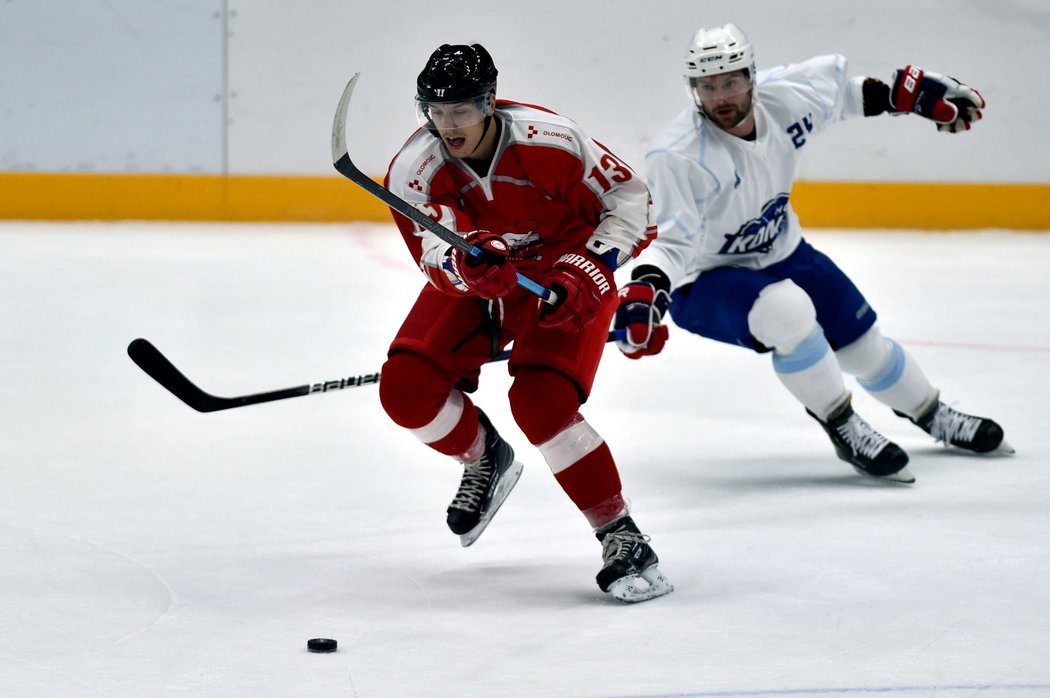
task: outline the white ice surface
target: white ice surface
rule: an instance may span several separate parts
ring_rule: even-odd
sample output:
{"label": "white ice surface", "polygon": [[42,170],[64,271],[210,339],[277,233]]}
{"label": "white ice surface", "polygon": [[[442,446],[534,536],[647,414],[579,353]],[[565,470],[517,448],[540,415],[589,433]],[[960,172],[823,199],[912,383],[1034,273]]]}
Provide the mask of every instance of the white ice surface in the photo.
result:
{"label": "white ice surface", "polygon": [[[673,330],[665,354],[631,363],[610,347],[584,414],[611,444],[639,525],[650,534],[675,593],[634,607],[601,595],[594,582],[601,551],[586,524],[509,418],[505,364],[487,366],[477,397],[527,466],[517,489],[477,545],[465,550],[444,525],[444,510],[458,482],[457,468],[395,427],[382,412],[374,386],[207,414],[194,413],[142,373],[124,353],[130,339],[148,337],[203,389],[221,395],[252,393],[375,371],[422,280],[392,226],[309,226],[5,223],[0,232],[0,695],[18,697],[263,696],[454,697],[854,696],[1050,696],[1050,487],[1047,395],[1050,384],[1050,234],[811,231],[807,237],[849,271],[881,316],[881,327],[914,354],[949,404],[1000,420],[1017,455],[1005,458],[975,457],[946,450],[858,390],[854,404],[867,419],[910,452],[916,486],[873,485],[836,459],[823,433],[781,387],[764,357]],[[340,641],[333,655],[308,654],[305,641],[319,635]]]}

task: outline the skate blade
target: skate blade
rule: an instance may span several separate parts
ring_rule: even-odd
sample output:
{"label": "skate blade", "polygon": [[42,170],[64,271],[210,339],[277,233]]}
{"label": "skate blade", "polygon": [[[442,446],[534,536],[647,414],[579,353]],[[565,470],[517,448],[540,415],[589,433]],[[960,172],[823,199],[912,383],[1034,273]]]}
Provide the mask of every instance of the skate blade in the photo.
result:
{"label": "skate blade", "polygon": [[665,595],[673,591],[674,587],[658,568],[655,564],[637,575],[629,575],[616,581],[610,586],[609,591],[613,597],[626,603],[635,603],[642,602]]}
{"label": "skate blade", "polygon": [[522,473],[523,469],[523,464],[515,459],[502,476],[497,486],[488,510],[481,516],[477,525],[469,531],[459,536],[462,547],[468,547],[474,543],[484,531],[516,484]]}
{"label": "skate blade", "polygon": [[891,482],[901,484],[913,484],[916,480],[915,476],[905,467],[898,471],[889,475],[881,476],[873,475],[859,468],[853,468],[859,473],[870,479],[874,480]]}
{"label": "skate blade", "polygon": [[1012,455],[1016,453],[1015,449],[1007,442],[1004,439],[995,450],[989,451],[990,455]]}

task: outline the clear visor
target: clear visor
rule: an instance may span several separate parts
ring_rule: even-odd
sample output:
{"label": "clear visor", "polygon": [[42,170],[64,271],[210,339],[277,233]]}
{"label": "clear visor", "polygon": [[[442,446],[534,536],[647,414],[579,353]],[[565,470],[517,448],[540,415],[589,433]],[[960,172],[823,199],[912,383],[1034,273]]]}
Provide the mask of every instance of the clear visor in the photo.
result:
{"label": "clear visor", "polygon": [[431,102],[417,98],[415,104],[418,123],[423,127],[441,130],[461,129],[470,127],[482,122],[488,113],[490,102],[490,95],[483,95],[470,100],[459,102]]}
{"label": "clear visor", "polygon": [[699,101],[710,104],[721,98],[734,98],[746,93],[753,87],[747,70],[741,70],[725,74],[719,74],[697,78],[689,78],[689,84]]}

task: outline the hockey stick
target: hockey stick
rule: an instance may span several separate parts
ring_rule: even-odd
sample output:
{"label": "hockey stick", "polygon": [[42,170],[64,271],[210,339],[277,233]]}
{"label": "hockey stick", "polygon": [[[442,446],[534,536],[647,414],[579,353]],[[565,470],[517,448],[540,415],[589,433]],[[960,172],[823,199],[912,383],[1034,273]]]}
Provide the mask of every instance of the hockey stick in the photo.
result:
{"label": "hockey stick", "polygon": [[130,358],[145,372],[166,389],[196,411],[205,413],[336,390],[378,383],[381,376],[378,372],[260,393],[231,397],[216,396],[203,391],[183,374],[152,344],[147,339],[137,338],[128,345],[127,352]]}
{"label": "hockey stick", "polygon": [[[154,345],[144,338],[139,338],[132,341],[127,348],[128,355],[142,370],[175,396],[196,411],[206,413],[274,401],[355,387],[379,384],[380,372],[354,376],[282,389],[234,397],[221,397],[207,393],[192,382],[171,363]],[[624,331],[609,332],[607,341],[613,341],[624,336]],[[490,362],[508,360],[511,351],[504,351]]]}
{"label": "hockey stick", "polygon": [[[350,158],[346,141],[346,126],[349,103],[360,73],[355,73],[346,86],[340,99],[334,119],[332,135],[332,158],[335,169],[341,174],[387,204],[388,206],[459,250],[475,257],[480,257],[486,254],[483,250],[471,244],[464,238],[445,227],[379,184],[359,170]],[[540,284],[519,273],[517,275],[518,284],[550,304],[555,305],[558,300],[557,294]]]}

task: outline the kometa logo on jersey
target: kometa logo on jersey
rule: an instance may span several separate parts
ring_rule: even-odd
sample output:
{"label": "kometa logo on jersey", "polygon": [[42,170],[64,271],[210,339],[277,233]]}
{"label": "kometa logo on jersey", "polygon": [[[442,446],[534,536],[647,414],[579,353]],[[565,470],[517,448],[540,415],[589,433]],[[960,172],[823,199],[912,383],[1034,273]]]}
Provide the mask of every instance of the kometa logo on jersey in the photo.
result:
{"label": "kometa logo on jersey", "polygon": [[733,254],[766,253],[786,227],[787,223],[786,208],[788,204],[788,194],[782,193],[765,205],[760,216],[747,222],[734,234],[726,235],[726,242],[719,252],[721,254]]}

